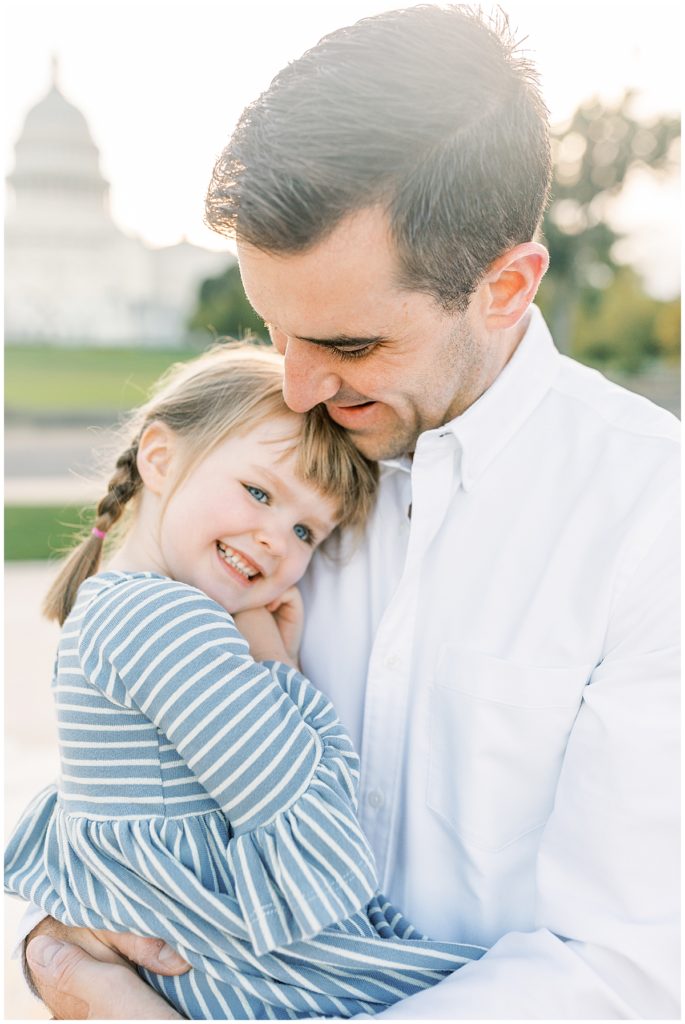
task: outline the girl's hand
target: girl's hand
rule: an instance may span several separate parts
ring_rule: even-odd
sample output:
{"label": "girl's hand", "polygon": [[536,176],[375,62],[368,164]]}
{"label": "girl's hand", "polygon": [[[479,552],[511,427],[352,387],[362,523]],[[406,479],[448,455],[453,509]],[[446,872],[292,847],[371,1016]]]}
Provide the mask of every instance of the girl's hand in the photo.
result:
{"label": "girl's hand", "polygon": [[292,659],[285,645],[274,616],[264,606],[235,613],[233,617],[236,626],[248,642],[251,654],[255,661],[277,660],[298,668],[297,661]]}
{"label": "girl's hand", "polygon": [[300,646],[304,623],[304,611],[302,598],[297,587],[293,585],[279,597],[266,606],[267,610],[273,615],[287,653],[289,663],[298,668]]}

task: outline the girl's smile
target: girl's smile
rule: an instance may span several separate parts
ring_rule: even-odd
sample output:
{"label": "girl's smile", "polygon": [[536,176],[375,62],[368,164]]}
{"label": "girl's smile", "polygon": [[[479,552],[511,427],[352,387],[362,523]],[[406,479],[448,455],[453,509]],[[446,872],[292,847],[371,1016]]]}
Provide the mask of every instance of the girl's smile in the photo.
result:
{"label": "girl's smile", "polygon": [[237,578],[248,585],[258,576],[263,574],[262,569],[257,566],[252,562],[241,552],[239,552],[229,546],[217,541],[217,550],[220,557],[227,569]]}
{"label": "girl's smile", "polygon": [[165,423],[155,422],[142,434],[137,460],[144,483],[140,506],[129,536],[110,564],[111,568],[156,571],[202,590],[232,613],[271,603],[302,577],[316,548],[337,525],[337,504],[297,477],[293,437],[297,436],[297,420],[286,413],[258,424],[244,434],[231,434],[187,471],[187,454],[182,441]]}

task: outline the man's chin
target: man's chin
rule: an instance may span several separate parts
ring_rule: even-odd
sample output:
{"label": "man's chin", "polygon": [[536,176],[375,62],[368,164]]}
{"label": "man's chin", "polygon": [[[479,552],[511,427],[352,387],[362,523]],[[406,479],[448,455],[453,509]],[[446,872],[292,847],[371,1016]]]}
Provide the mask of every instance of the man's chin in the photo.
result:
{"label": "man's chin", "polygon": [[408,432],[404,435],[394,434],[390,436],[376,433],[348,430],[350,439],[358,450],[368,459],[372,461],[385,461],[399,458],[414,451],[417,439],[417,435],[413,432]]}
{"label": "man's chin", "polygon": [[414,451],[420,428],[417,422],[404,423],[393,409],[381,402],[371,401],[354,406],[341,406],[326,402],[326,410],[331,419],[346,432],[354,445],[365,457],[373,461],[394,459]]}

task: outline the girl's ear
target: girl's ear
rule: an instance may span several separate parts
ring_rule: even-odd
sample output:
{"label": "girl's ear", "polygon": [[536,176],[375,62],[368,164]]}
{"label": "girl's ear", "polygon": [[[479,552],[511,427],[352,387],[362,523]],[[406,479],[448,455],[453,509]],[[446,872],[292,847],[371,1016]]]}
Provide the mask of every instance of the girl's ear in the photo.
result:
{"label": "girl's ear", "polygon": [[166,424],[160,421],[154,421],[143,430],[139,441],[137,456],[137,465],[140,476],[145,486],[154,493],[161,494],[170,479],[172,467],[178,448],[178,438],[174,431]]}

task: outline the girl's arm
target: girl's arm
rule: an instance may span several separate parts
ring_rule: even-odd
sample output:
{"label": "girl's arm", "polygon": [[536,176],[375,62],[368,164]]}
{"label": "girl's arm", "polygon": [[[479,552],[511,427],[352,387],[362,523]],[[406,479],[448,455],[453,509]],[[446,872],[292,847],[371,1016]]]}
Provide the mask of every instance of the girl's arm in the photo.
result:
{"label": "girl's arm", "polygon": [[118,583],[95,599],[85,615],[79,645],[81,663],[87,678],[115,701],[138,709],[162,731],[227,817],[235,833],[226,854],[236,881],[236,892],[257,953],[315,934],[322,928],[359,910],[377,889],[374,859],[356,817],[358,758],[329,701],[297,671],[281,664],[256,663],[228,613],[197,589],[162,578],[135,578]]}
{"label": "girl's arm", "polygon": [[261,826],[286,809],[307,784],[320,759],[322,743],[315,730],[308,725],[269,667],[252,659],[248,645],[225,610],[197,589],[162,578],[134,578],[120,582],[97,597],[85,613],[78,650],[86,678],[114,701],[139,710],[163,732],[231,822],[236,833]]}

